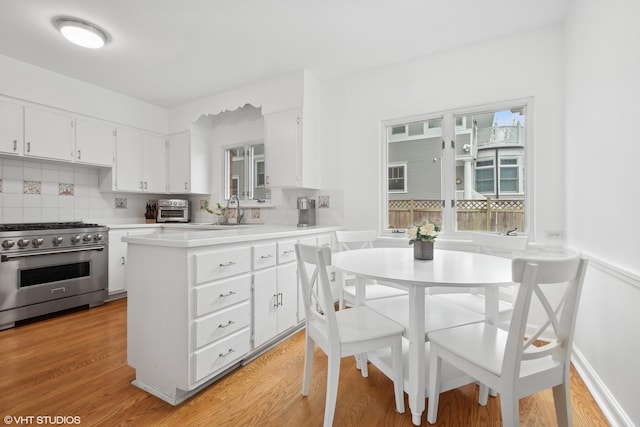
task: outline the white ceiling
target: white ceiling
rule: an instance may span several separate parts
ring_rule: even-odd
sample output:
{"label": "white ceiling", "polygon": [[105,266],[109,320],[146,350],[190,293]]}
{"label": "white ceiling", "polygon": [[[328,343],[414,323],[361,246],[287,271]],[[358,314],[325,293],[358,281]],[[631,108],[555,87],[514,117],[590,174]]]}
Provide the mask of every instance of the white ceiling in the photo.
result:
{"label": "white ceiling", "polygon": [[[564,19],[571,0],[53,0],[0,0],[0,53],[13,58],[167,108],[189,101],[291,71],[306,69],[322,80],[395,63],[470,44],[558,23]],[[52,24],[53,18],[63,15],[73,16],[88,20],[108,31],[112,39],[105,48],[98,50],[80,48],[65,41]]]}

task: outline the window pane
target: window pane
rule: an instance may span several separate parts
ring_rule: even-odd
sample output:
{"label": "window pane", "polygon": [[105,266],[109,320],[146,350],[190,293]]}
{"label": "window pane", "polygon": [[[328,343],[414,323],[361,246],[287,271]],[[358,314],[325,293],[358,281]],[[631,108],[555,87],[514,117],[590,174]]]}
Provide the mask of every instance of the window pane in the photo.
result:
{"label": "window pane", "polygon": [[[387,221],[388,228],[404,229],[416,224],[420,224],[428,221],[442,226],[442,218],[441,160],[442,152],[442,119],[436,119],[391,126],[387,129],[388,194]],[[410,130],[405,134],[401,135],[393,131],[399,127]]]}
{"label": "window pane", "polygon": [[[524,163],[525,131],[525,121],[524,106],[510,109],[480,112],[455,116],[456,160],[456,230],[504,232],[511,229],[525,230],[524,215],[524,187],[520,181],[522,176],[521,167]],[[499,172],[494,166],[500,164]]]}

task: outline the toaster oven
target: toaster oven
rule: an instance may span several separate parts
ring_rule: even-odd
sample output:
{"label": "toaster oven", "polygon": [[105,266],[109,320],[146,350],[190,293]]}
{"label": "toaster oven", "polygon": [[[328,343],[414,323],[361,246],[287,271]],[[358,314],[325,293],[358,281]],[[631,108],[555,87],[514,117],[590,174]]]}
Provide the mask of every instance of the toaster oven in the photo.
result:
{"label": "toaster oven", "polygon": [[157,205],[157,222],[189,222],[190,216],[190,203],[188,200],[180,199],[159,199]]}

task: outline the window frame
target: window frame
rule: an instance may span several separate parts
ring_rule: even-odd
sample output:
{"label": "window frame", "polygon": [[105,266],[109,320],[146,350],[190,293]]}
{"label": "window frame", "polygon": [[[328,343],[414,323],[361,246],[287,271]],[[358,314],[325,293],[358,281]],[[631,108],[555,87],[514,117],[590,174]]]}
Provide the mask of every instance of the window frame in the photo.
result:
{"label": "window frame", "polygon": [[[442,119],[442,135],[443,141],[441,198],[443,202],[441,238],[454,240],[469,239],[472,231],[457,231],[456,226],[455,140],[456,116],[465,115],[487,111],[523,108],[526,114],[525,141],[523,153],[524,158],[522,162],[518,161],[518,184],[521,190],[518,194],[524,193],[526,230],[521,233],[535,236],[535,225],[532,221],[535,201],[533,195],[535,194],[533,173],[534,169],[534,153],[535,144],[533,133],[535,119],[533,98],[521,98],[508,101],[484,104],[449,110],[385,120],[380,120],[379,143],[379,148],[381,163],[378,169],[379,178],[378,187],[381,195],[379,207],[380,211],[378,228],[381,236],[392,237],[399,231],[388,229],[388,209],[389,203],[388,180],[388,157],[389,127],[398,126],[411,122],[438,119]],[[494,185],[499,185],[499,176],[494,178]],[[500,165],[493,165],[499,169]]]}

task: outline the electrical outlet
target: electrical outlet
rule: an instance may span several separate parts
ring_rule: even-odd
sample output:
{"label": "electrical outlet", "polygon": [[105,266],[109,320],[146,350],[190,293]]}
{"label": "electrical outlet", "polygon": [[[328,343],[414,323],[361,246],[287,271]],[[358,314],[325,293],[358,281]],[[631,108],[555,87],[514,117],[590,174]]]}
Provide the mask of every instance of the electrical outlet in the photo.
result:
{"label": "electrical outlet", "polygon": [[546,233],[546,238],[549,239],[563,239],[563,233],[562,231],[552,230],[547,230]]}

